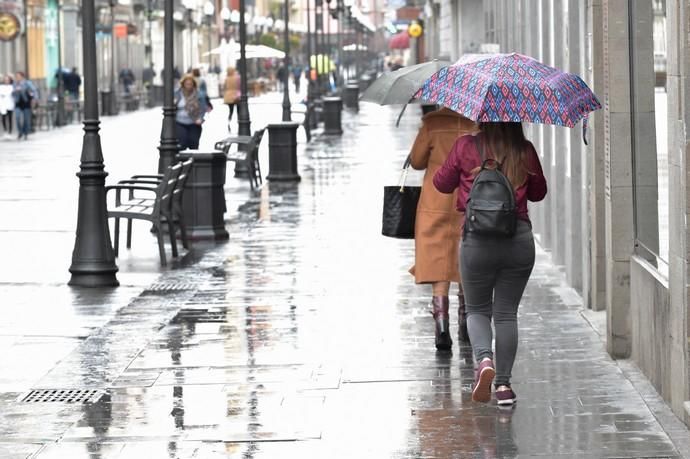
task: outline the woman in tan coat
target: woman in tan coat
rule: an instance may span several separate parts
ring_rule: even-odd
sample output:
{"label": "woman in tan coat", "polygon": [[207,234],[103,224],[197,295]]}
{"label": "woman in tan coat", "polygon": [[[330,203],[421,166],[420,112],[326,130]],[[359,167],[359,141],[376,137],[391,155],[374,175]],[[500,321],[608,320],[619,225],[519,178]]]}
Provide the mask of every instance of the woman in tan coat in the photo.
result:
{"label": "woman in tan coat", "polygon": [[228,107],[229,111],[228,122],[228,131],[231,131],[231,122],[235,106],[239,101],[241,93],[240,84],[240,76],[232,66],[227,69],[227,74],[224,85],[224,102]]}
{"label": "woman in tan coat", "polygon": [[438,350],[450,350],[452,345],[449,329],[449,300],[450,282],[459,283],[459,336],[462,341],[468,341],[467,334],[464,301],[460,280],[458,255],[463,215],[456,210],[457,194],[444,194],[437,191],[432,182],[434,174],[445,162],[457,138],[477,131],[477,126],[474,122],[447,108],[441,109],[427,114],[422,118],[423,122],[411,150],[411,167],[419,170],[426,169],[416,216],[415,233],[415,264],[410,270],[417,284],[432,284],[432,313],[435,320],[435,345]]}

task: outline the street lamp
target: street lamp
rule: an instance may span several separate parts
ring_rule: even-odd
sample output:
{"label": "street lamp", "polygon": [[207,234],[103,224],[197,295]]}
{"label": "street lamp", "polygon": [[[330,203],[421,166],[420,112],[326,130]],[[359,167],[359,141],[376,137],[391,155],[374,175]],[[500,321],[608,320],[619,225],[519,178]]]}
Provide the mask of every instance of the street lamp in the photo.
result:
{"label": "street lamp", "polygon": [[223,35],[225,39],[229,41],[228,31],[231,18],[231,13],[230,9],[226,6],[225,6],[221,9],[220,14],[221,18],[223,22]]}
{"label": "street lamp", "polygon": [[110,88],[108,109],[107,113],[112,116],[117,115],[119,111],[118,109],[117,98],[116,68],[115,61],[115,24],[114,7],[118,4],[118,0],[109,0],[111,27],[111,56]]}
{"label": "street lamp", "polygon": [[[248,107],[247,88],[246,42],[247,38],[246,24],[245,20],[246,0],[239,0],[239,12],[240,16],[239,21],[240,60],[239,66],[241,91],[240,100],[238,106],[238,135],[251,136],[251,121]],[[234,171],[235,177],[246,177],[248,174],[248,167],[245,161],[236,161]]]}
{"label": "street lamp", "polygon": [[189,68],[193,67],[193,39],[192,35],[193,21],[193,13],[196,3],[194,0],[183,0],[182,3],[185,9],[185,13],[188,26],[189,50]]}
{"label": "street lamp", "polygon": [[159,153],[158,172],[162,174],[170,166],[177,162],[177,155],[179,151],[179,147],[175,129],[176,107],[174,101],[174,90],[173,86],[174,82],[173,72],[174,62],[174,17],[173,7],[174,0],[165,0],[164,7],[164,68],[163,72],[164,96],[163,118],[160,138]]}
{"label": "street lamp", "polygon": [[97,60],[95,30],[95,0],[82,0],[82,33],[84,84],[84,135],[81,154],[79,180],[78,216],[75,242],[70,269],[71,277],[69,285],[75,286],[94,287],[115,286],[119,285],[116,276],[117,269],[108,226],[105,184],[106,177],[99,133],[97,72],[96,65]]}
{"label": "street lamp", "polygon": [[214,14],[215,10],[213,3],[209,0],[204,4],[203,10],[207,23],[207,36],[208,46],[209,68],[209,74],[211,71],[212,58],[211,55],[211,31],[213,19]]}
{"label": "street lamp", "polygon": [[57,101],[56,126],[62,126],[66,124],[65,115],[64,86],[64,77],[62,69],[62,59],[61,26],[61,16],[62,6],[60,1],[58,0],[57,7],[57,37],[58,59],[57,84]]}
{"label": "street lamp", "polygon": [[291,121],[291,105],[289,95],[289,54],[290,50],[289,33],[289,18],[290,0],[285,0],[284,4],[284,71],[283,98],[282,109],[282,121]]}

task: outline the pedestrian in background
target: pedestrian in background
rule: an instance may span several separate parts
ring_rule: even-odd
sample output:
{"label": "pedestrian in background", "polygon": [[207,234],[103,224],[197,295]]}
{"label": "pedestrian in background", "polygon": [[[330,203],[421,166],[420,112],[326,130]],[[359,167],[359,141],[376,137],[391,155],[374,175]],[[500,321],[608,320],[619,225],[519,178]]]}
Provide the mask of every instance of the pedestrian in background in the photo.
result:
{"label": "pedestrian in background", "polygon": [[15,104],[13,96],[13,81],[10,75],[5,75],[0,82],[0,115],[2,119],[2,124],[4,132],[4,139],[11,139],[13,120],[13,113],[15,108]]}
{"label": "pedestrian in background", "polygon": [[224,102],[228,107],[228,131],[231,131],[231,122],[236,105],[239,101],[241,94],[240,76],[234,67],[227,67],[226,76],[224,84]]}
{"label": "pedestrian in background", "polygon": [[65,89],[68,93],[71,101],[79,101],[80,88],[82,81],[81,76],[80,76],[76,67],[73,67],[70,72],[65,75],[64,85]]}
{"label": "pedestrian in background", "polygon": [[39,96],[35,85],[25,77],[25,73],[20,71],[16,73],[13,94],[15,105],[16,119],[18,135],[18,139],[28,139],[28,135],[31,131],[32,108],[37,105]]}
{"label": "pedestrian in background", "polygon": [[457,138],[476,131],[477,127],[474,122],[447,108],[443,108],[425,115],[410,153],[411,166],[415,169],[422,170],[426,169],[416,214],[415,227],[415,264],[409,271],[415,278],[416,284],[431,284],[432,294],[432,312],[435,322],[435,345],[438,350],[450,350],[452,345],[449,327],[449,295],[451,281],[459,285],[458,295],[459,337],[462,341],[468,341],[465,314],[465,308],[458,262],[458,252],[463,215],[456,210],[457,193],[445,194],[438,191],[432,184],[434,175],[444,163]]}
{"label": "pedestrian in background", "polygon": [[181,150],[188,149],[198,149],[199,141],[202,131],[202,125],[207,108],[205,98],[198,92],[196,80],[193,75],[187,73],[180,81],[180,87],[175,94],[175,103],[177,108],[176,119],[176,131],[178,140]]}
{"label": "pedestrian in background", "polygon": [[286,81],[285,79],[287,75],[287,70],[283,64],[281,63],[276,73],[276,77],[278,81],[278,85],[279,91],[283,91]]}
{"label": "pedestrian in background", "polygon": [[[476,136],[464,136],[456,141],[447,160],[434,176],[433,183],[441,193],[453,193],[459,189],[456,208],[463,213],[475,178],[480,171],[485,159],[492,159],[495,167],[505,175],[514,190],[517,226],[513,236],[483,235],[465,231],[461,245],[461,271],[467,308],[468,331],[475,358],[478,363],[472,395],[473,401],[488,402],[491,398],[491,385],[495,376],[496,397],[498,405],[512,405],[518,399],[511,386],[511,375],[518,344],[517,310],[535,261],[535,246],[526,201],[541,201],[546,195],[547,185],[538,156],[531,142],[525,139],[521,122],[489,122],[480,124],[480,133]],[[496,367],[492,350],[492,318],[496,332]]]}
{"label": "pedestrian in background", "polygon": [[301,83],[302,69],[301,65],[294,65],[292,69],[292,72],[294,83],[296,93],[300,93]]}

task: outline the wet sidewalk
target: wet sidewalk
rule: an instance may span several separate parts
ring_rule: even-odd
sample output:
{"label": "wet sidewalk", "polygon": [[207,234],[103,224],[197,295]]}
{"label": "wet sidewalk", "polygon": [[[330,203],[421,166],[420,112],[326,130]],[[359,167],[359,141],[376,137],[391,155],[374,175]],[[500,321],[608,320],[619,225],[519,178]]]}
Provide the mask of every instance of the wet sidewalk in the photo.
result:
{"label": "wet sidewalk", "polygon": [[[373,458],[690,458],[690,435],[630,363],[613,361],[606,355],[601,337],[583,315],[578,297],[567,287],[546,253],[540,253],[520,311],[520,348],[513,379],[520,402],[511,410],[471,402],[472,362],[470,350],[455,343],[452,355],[436,355],[433,346],[433,323],[427,307],[430,291],[415,285],[407,271],[413,260],[413,243],[380,237],[381,186],[394,183],[417,127],[416,110],[409,110],[400,128],[393,128],[397,111],[363,104],[359,117],[345,112],[343,138],[322,137],[300,150],[300,184],[267,184],[256,196],[234,181],[227,190],[229,242],[192,252],[184,262],[152,279],[132,298],[135,285],[108,291],[69,289],[57,284],[51,288],[55,309],[39,306],[50,286],[22,287],[21,295],[4,292],[0,326],[0,458]],[[41,318],[41,329],[12,327],[19,321],[26,326],[37,310],[54,316]],[[50,398],[70,397],[87,403],[50,402]],[[31,389],[42,400],[23,401]],[[136,252],[131,252],[128,263],[136,263]],[[79,391],[60,395],[54,390]]]}

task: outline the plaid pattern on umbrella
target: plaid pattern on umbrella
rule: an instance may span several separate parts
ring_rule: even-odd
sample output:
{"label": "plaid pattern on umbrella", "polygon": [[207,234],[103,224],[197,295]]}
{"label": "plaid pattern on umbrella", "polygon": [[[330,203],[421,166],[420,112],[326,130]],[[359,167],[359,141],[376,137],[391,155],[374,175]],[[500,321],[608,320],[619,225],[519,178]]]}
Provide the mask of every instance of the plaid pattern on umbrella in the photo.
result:
{"label": "plaid pattern on umbrella", "polygon": [[515,53],[510,54],[466,55],[454,65],[442,69],[427,79],[415,94],[415,98],[445,106],[477,122],[501,121],[528,122],[574,127],[581,119],[587,118],[589,112],[600,109],[601,105],[594,94],[580,77],[548,66],[530,57]]}

